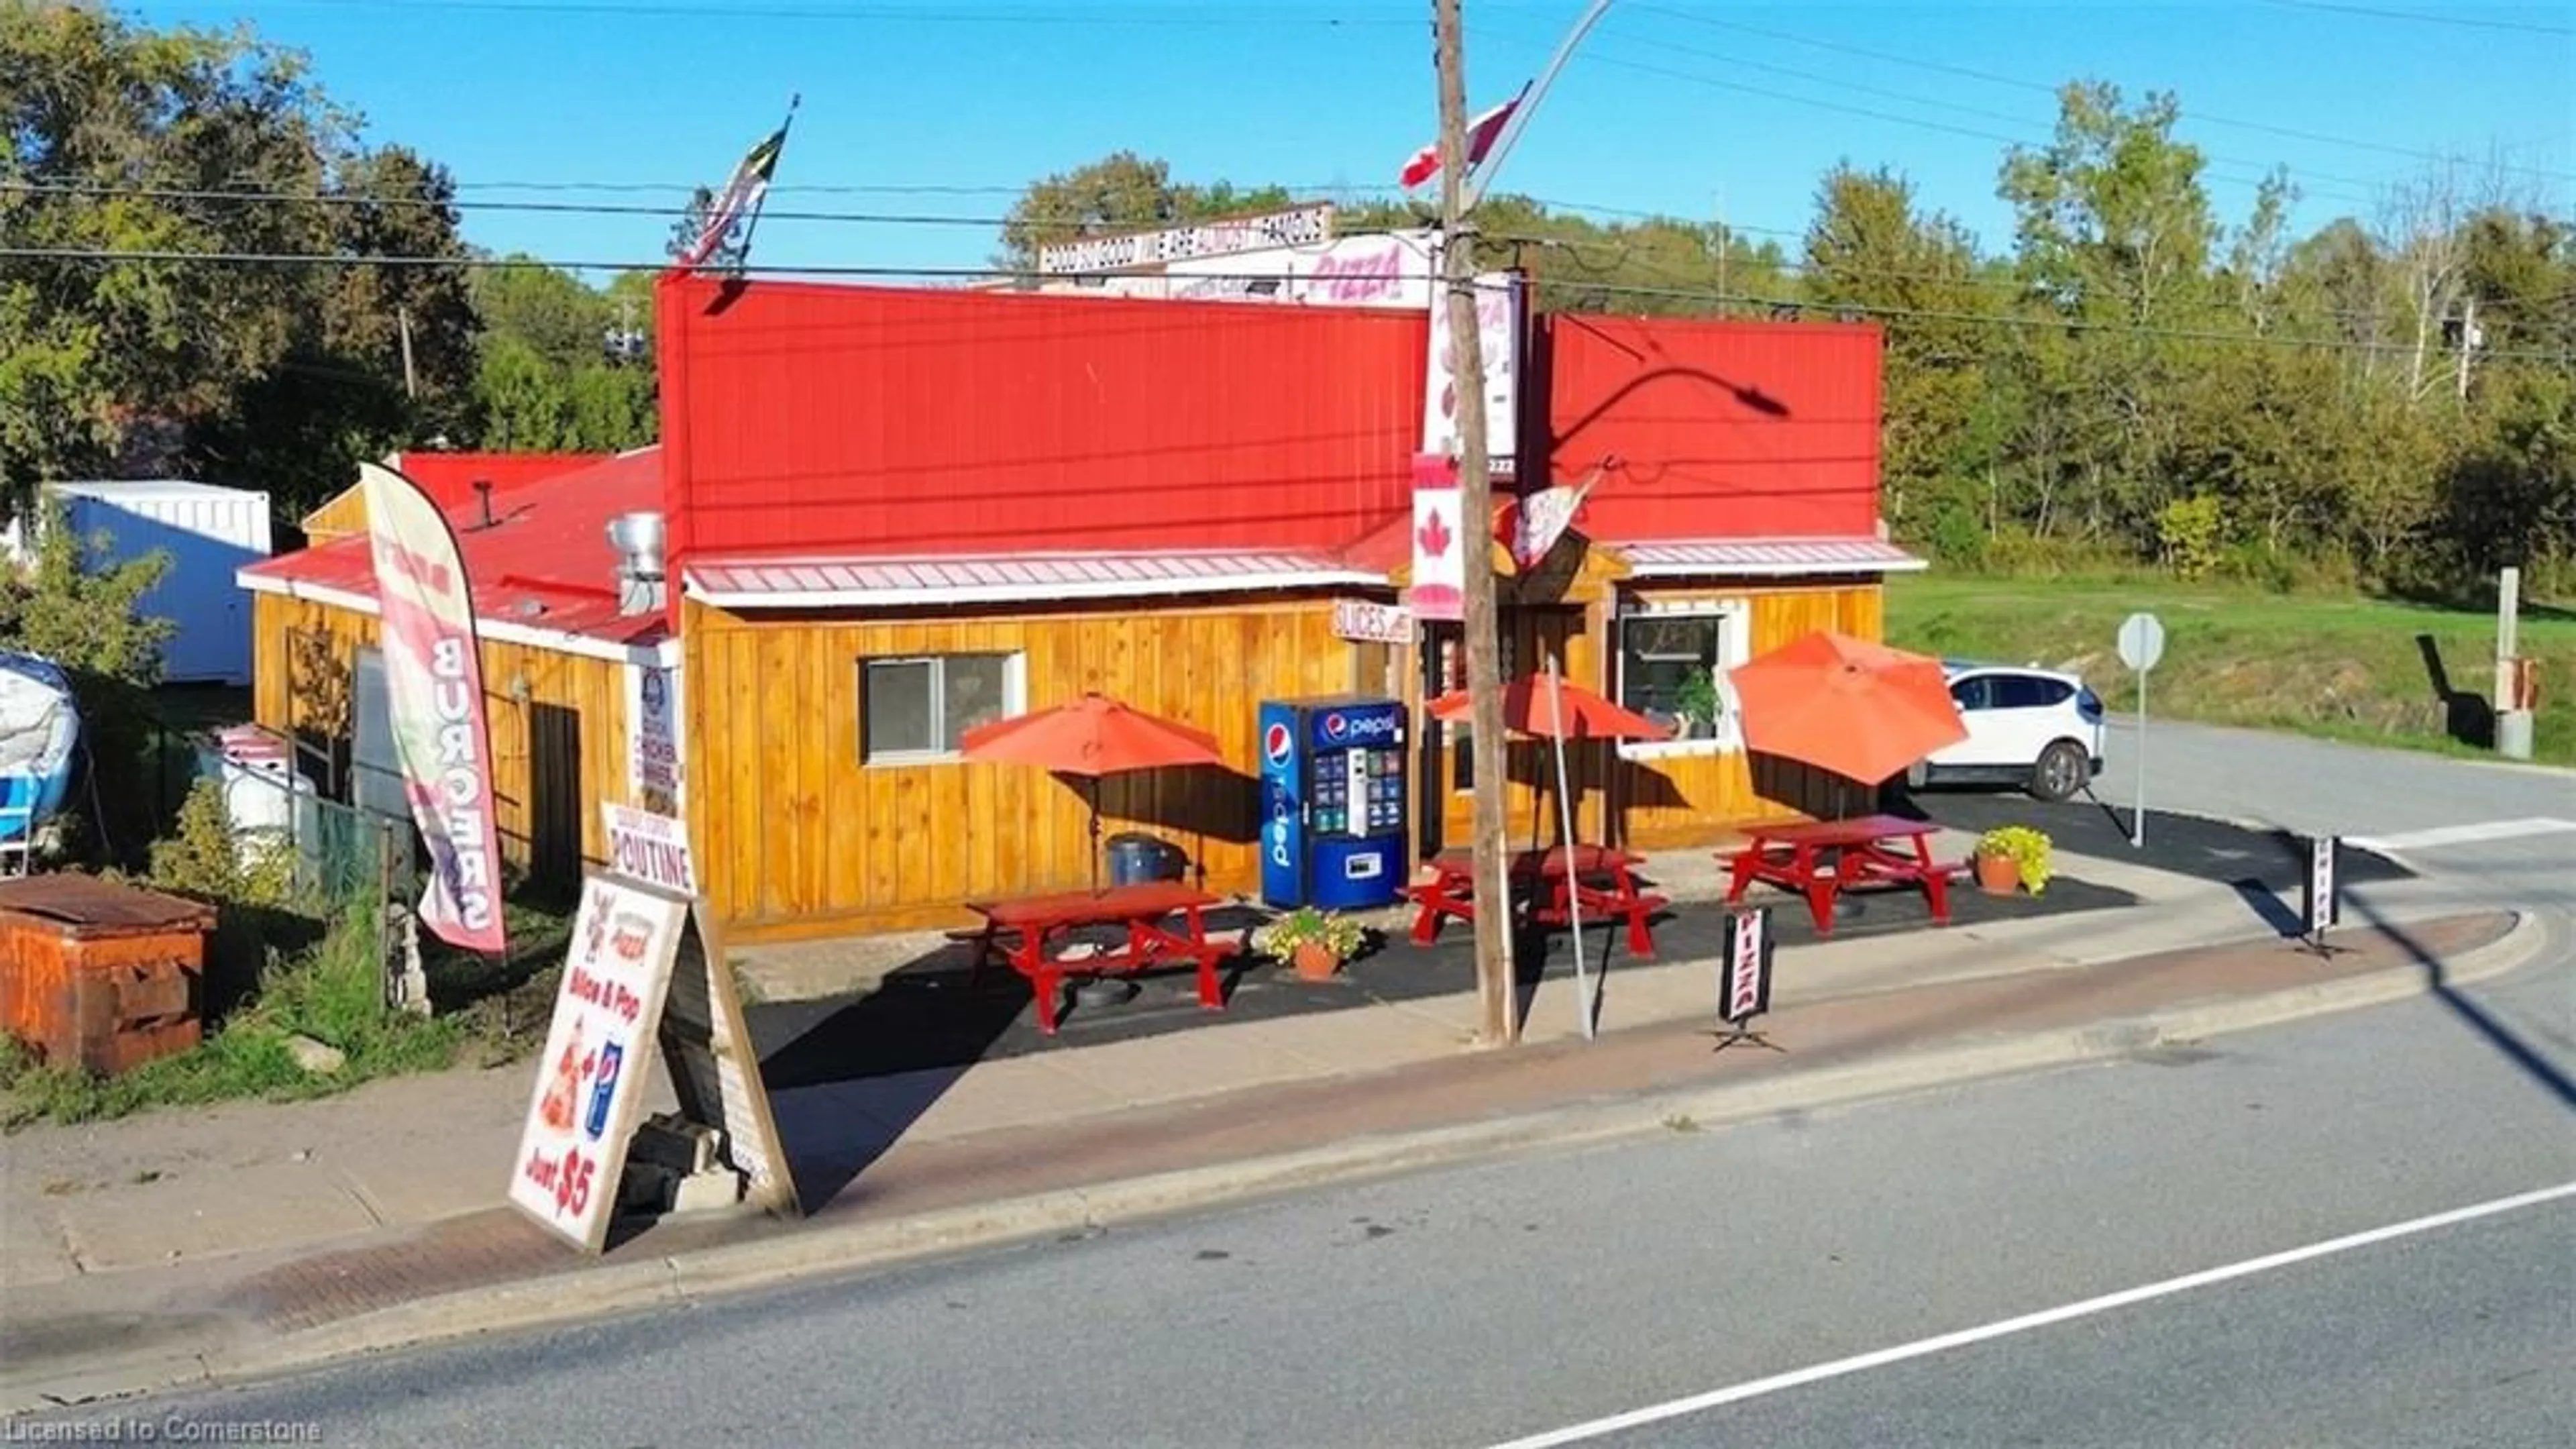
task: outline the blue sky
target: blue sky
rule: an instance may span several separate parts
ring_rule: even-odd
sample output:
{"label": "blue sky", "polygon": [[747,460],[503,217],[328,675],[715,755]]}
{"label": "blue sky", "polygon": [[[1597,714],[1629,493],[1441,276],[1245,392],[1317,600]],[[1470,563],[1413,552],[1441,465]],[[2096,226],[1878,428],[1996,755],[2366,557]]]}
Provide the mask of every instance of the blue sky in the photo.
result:
{"label": "blue sky", "polygon": [[[799,92],[804,99],[756,245],[762,265],[976,267],[993,251],[992,225],[1027,181],[1125,147],[1168,159],[1180,179],[1383,189],[1435,120],[1424,0],[254,0],[125,5],[152,23],[252,21],[267,37],[311,52],[327,90],[365,115],[370,140],[414,145],[457,174],[470,241],[571,262],[650,262],[661,256],[669,217],[486,208],[479,203],[677,207],[692,183],[718,183]],[[2179,94],[2185,138],[2204,148],[2222,217],[2240,219],[2264,170],[2284,164],[2306,193],[2293,218],[2302,229],[2375,209],[2390,185],[2422,170],[2422,153],[2466,153],[2563,215],[2576,200],[2576,23],[2566,6],[2379,3],[1779,4],[1619,0],[1551,93],[1496,185],[1578,209],[1715,217],[1794,246],[1821,174],[1839,160],[1897,169],[1995,249],[2011,236],[1994,178],[2009,143],[2044,143],[2055,118],[2050,87],[2079,75]],[[1494,104],[1536,73],[1584,0],[1468,0],[1471,107]],[[958,219],[953,223],[786,219],[788,211]]]}

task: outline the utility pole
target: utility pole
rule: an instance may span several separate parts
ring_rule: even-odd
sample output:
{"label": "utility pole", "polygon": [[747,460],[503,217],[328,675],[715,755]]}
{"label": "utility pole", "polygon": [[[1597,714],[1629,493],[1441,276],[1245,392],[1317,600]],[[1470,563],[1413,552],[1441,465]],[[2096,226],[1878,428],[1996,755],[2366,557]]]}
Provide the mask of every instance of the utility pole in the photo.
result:
{"label": "utility pole", "polygon": [[417,399],[417,389],[412,337],[407,307],[397,309],[397,316],[406,399]]}
{"label": "utility pole", "polygon": [[2461,326],[2456,386],[2459,399],[2465,401],[2469,385],[2472,352],[2477,349],[2481,341],[2476,322],[2476,304],[2474,294],[2465,299]]}
{"label": "utility pole", "polygon": [[1475,229],[1468,199],[1467,121],[1461,0],[1433,0],[1433,14],[1440,128],[1443,269],[1459,414],[1461,547],[1465,550],[1463,620],[1467,688],[1471,702],[1472,845],[1475,886],[1474,944],[1485,1045],[1509,1045],[1520,1036],[1514,977],[1505,813],[1506,781],[1496,579],[1492,563],[1493,514],[1484,364],[1476,289]]}

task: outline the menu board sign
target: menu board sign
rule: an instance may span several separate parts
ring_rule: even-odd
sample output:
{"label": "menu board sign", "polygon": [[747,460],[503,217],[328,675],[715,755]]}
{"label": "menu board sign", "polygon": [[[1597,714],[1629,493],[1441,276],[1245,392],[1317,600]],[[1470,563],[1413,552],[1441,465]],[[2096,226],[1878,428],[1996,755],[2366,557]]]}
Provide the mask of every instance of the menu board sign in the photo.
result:
{"label": "menu board sign", "polygon": [[644,1046],[658,1034],[678,942],[690,914],[686,900],[607,876],[587,878],[513,1170],[509,1198],[538,1221],[594,1254],[604,1248],[643,1097]]}

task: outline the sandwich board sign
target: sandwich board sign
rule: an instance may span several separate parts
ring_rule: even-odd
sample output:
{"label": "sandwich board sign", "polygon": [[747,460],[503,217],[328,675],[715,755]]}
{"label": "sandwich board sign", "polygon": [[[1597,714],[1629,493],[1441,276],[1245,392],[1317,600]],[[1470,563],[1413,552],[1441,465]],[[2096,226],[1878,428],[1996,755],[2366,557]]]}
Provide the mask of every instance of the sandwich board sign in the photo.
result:
{"label": "sandwich board sign", "polygon": [[[683,1122],[721,1132],[721,1158],[740,1177],[744,1202],[789,1217],[801,1211],[740,1003],[739,986],[701,903],[689,894],[605,869],[588,874],[565,958],[562,981],[512,1171],[510,1201],[588,1253],[602,1252],[620,1200],[654,1055],[670,1074]],[[654,830],[658,842],[681,841],[676,873],[691,879],[683,832]]]}
{"label": "sandwich board sign", "polygon": [[2307,945],[2321,954],[2331,952],[2324,938],[2328,929],[2339,923],[2340,910],[2339,869],[2339,837],[2321,835],[2311,839],[2309,867],[2303,883],[2301,916],[2303,936]]}
{"label": "sandwich board sign", "polygon": [[1768,908],[1758,908],[1727,915],[1720,978],[1720,1017],[1732,1030],[1721,1035],[1716,1050],[1745,1041],[1777,1050],[1781,1049],[1750,1027],[1751,1020],[1768,1011],[1773,966],[1773,944],[1767,929]]}

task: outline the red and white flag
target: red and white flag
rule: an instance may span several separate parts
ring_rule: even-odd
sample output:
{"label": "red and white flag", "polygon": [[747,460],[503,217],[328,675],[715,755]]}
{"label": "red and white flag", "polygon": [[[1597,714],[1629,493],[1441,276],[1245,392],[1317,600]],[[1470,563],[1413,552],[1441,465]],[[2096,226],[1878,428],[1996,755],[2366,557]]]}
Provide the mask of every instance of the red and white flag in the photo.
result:
{"label": "red and white flag", "polygon": [[[1469,125],[1466,141],[1467,169],[1471,172],[1486,156],[1504,128],[1527,94],[1527,86],[1509,101],[1474,118]],[[1408,161],[1400,174],[1401,183],[1408,188],[1420,186],[1437,174],[1441,165],[1439,147],[1436,141],[1419,149]]]}

